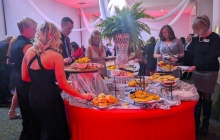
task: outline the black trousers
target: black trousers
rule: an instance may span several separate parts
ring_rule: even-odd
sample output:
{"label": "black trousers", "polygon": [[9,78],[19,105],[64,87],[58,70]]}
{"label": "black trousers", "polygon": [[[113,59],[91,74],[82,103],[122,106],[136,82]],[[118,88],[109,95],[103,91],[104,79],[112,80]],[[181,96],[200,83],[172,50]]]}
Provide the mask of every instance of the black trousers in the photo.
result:
{"label": "black trousers", "polygon": [[23,129],[20,136],[19,140],[31,140],[32,130],[32,113],[30,105],[29,94],[30,84],[26,82],[20,81],[20,82],[16,87],[16,89],[18,100],[19,105],[22,117],[22,123]]}

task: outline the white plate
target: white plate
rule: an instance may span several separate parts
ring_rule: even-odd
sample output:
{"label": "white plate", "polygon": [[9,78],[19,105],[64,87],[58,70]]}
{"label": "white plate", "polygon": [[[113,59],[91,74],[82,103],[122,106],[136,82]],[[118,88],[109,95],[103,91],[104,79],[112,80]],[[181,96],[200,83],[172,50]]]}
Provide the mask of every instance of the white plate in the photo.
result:
{"label": "white plate", "polygon": [[177,95],[181,97],[186,98],[192,97],[195,95],[190,91],[172,91],[173,96]]}
{"label": "white plate", "polygon": [[134,69],[129,69],[127,70],[138,71],[140,68],[140,66],[138,62],[134,62],[134,60],[130,60],[128,63],[129,67],[131,65],[135,67]]}
{"label": "white plate", "polygon": [[177,69],[186,70],[190,67],[188,66],[176,66]]}

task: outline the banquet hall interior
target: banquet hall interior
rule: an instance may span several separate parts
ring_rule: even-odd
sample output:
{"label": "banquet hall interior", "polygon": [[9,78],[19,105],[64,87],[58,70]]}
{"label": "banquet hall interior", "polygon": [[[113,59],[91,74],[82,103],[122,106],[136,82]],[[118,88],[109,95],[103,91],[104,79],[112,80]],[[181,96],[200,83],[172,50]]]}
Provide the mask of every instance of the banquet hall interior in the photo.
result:
{"label": "banquet hall interior", "polygon": [[[140,21],[149,26],[150,34],[144,31],[140,32],[142,42],[147,43],[153,35],[158,40],[161,28],[165,25],[170,25],[175,33],[176,38],[186,37],[191,34],[194,34],[191,24],[198,15],[207,15],[210,21],[210,26],[209,30],[219,35],[220,33],[220,0],[0,0],[0,39],[4,40],[5,36],[9,35],[15,37],[20,34],[19,30],[17,26],[17,21],[23,17],[27,17],[31,18],[39,24],[45,21],[53,23],[59,30],[62,28],[60,22],[63,17],[69,17],[73,22],[73,28],[68,36],[71,42],[76,42],[80,48],[84,45],[85,49],[84,56],[90,44],[88,40],[89,40],[91,33],[95,30],[101,30],[97,26],[110,17],[115,15],[114,5],[119,8],[125,6],[131,8],[136,2],[142,2],[141,7],[146,8],[145,12],[155,19],[141,19]],[[117,120],[118,125],[125,123],[130,119],[128,116],[134,114],[136,110],[138,115],[140,114],[137,121],[129,124],[135,126],[135,127],[129,129],[139,129],[139,127],[134,125],[135,123],[139,125],[141,129],[145,129],[141,122],[146,116],[151,122],[146,128],[150,129],[149,126],[153,125],[153,121],[159,125],[159,120],[164,118],[163,124],[172,125],[172,119],[173,118],[168,119],[170,114],[164,112],[168,110],[160,108],[147,109],[140,108],[141,109],[132,108],[132,113],[128,114],[129,109],[114,108],[103,110],[99,108],[88,108],[84,107],[80,108],[78,104],[72,103],[75,108],[71,110],[71,104],[69,104],[66,110],[67,114],[67,120],[70,120],[68,125],[83,124],[88,123],[88,125],[92,125],[93,123],[87,120],[83,122],[86,117],[86,112],[82,109],[86,108],[89,113],[87,115],[95,114],[93,120],[96,116],[102,121],[107,118],[111,111],[116,110],[115,115],[119,117],[118,121],[113,114],[111,117]],[[220,140],[220,70],[212,97],[212,107],[210,120],[209,131],[207,135],[199,135],[195,136],[190,134],[186,134],[186,140],[196,139],[199,140]],[[9,119],[8,110],[9,112],[13,94],[8,97],[8,104],[5,106],[0,106],[0,140],[14,140],[18,139],[22,130],[22,119]],[[193,118],[190,119],[182,117],[181,120],[176,120],[177,129],[181,129],[182,133],[190,131],[195,128]],[[115,65],[116,62],[110,58],[115,58],[114,53],[115,53],[114,40],[102,39],[102,43],[106,48],[106,43],[110,52],[109,60],[105,62],[107,68],[110,66]],[[168,109],[172,115],[176,114],[176,116],[184,116],[184,113],[189,114],[186,110],[182,111],[175,109],[187,104],[187,101],[182,101],[182,104],[172,107]],[[148,132],[152,132],[156,135],[164,134],[157,132],[161,130],[168,135],[176,135],[171,131],[160,129],[155,126]],[[183,82],[186,85],[194,86],[193,78],[181,79],[180,77],[179,83]],[[189,104],[187,109],[191,111],[191,116],[195,116],[193,111],[198,98],[192,101],[188,101],[193,102],[191,106]],[[92,75],[97,77],[93,79],[97,79],[100,87],[102,83],[106,83],[110,85],[109,82],[100,82],[100,78],[104,78],[99,75]],[[150,113],[141,116],[141,113],[154,110],[160,110],[151,116]],[[73,74],[69,78],[68,80],[83,80]],[[87,136],[87,126],[79,128],[79,132],[83,131]],[[78,131],[76,126],[71,126],[71,133],[77,133]],[[62,97],[64,100],[68,98],[68,93],[62,92]],[[106,77],[111,77],[111,72],[108,68]],[[16,109],[16,113],[21,114],[18,104]],[[71,121],[71,115],[77,115],[76,119]],[[86,139],[86,137],[79,136],[77,139]],[[120,133],[132,133],[132,131],[126,132],[122,130]],[[128,106],[124,102],[124,97],[122,106]],[[161,127],[167,127],[169,130],[169,126],[158,126]],[[180,128],[182,124],[186,128]],[[159,140],[159,136],[155,138],[155,140]],[[101,117],[103,112],[107,113]],[[115,82],[116,77],[111,81]],[[158,119],[151,119],[156,116]],[[178,121],[181,123],[178,128]],[[145,74],[149,76],[149,71]],[[115,86],[115,96],[116,94],[116,84]],[[112,126],[113,129],[120,130]],[[133,103],[131,107],[136,106]],[[171,122],[167,123],[165,119]],[[183,123],[192,123],[189,125]],[[165,134],[165,140],[168,140]],[[182,136],[179,132],[177,135]],[[74,99],[74,103],[78,99]],[[159,112],[163,110],[163,114]],[[83,118],[79,118],[81,114]],[[145,80],[144,75],[142,80]],[[172,91],[172,85],[170,87]],[[2,90],[0,90],[1,95]],[[114,133],[119,134],[119,132]],[[96,138],[91,138],[92,140]],[[174,140],[174,138],[169,139]]]}

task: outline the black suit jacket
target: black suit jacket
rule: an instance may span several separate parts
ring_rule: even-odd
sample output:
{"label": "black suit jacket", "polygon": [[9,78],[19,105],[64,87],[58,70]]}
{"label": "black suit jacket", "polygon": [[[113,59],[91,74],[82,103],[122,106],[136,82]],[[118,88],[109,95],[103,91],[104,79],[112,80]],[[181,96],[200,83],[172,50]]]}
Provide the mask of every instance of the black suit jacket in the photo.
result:
{"label": "black suit jacket", "polygon": [[64,43],[65,38],[67,39],[68,51],[71,56],[70,40],[70,38],[68,37],[66,37],[61,33],[61,43],[59,47],[60,51],[61,49],[61,54],[65,60],[65,58],[68,58],[68,56],[66,52],[65,41]]}

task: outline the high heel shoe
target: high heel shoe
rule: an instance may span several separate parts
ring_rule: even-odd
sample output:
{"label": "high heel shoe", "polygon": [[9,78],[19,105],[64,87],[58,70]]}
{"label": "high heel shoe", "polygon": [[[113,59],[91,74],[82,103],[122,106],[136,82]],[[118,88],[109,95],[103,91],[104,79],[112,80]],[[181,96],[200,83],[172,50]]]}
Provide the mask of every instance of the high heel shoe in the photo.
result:
{"label": "high heel shoe", "polygon": [[14,110],[10,110],[8,113],[9,119],[21,119],[21,116]]}

